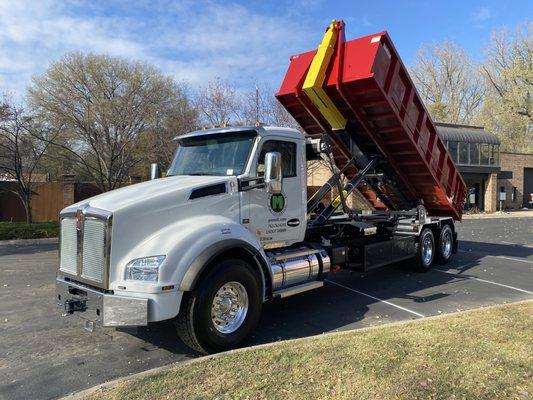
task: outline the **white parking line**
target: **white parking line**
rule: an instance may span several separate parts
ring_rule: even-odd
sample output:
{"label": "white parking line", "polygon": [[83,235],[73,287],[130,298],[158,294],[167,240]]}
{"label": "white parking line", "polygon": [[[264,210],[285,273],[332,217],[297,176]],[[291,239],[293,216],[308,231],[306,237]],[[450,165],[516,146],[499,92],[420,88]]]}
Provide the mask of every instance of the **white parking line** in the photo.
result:
{"label": "white parking line", "polygon": [[520,243],[516,243],[505,241],[501,241],[501,243],[517,246],[529,248],[533,248],[533,246],[531,245]]}
{"label": "white parking line", "polygon": [[533,261],[520,259],[516,258],[509,257],[505,256],[496,256],[488,255],[488,257],[500,258],[514,261],[526,263],[533,264]]}
{"label": "white parking line", "polygon": [[353,292],[370,298],[389,305],[415,315],[424,319],[425,315],[419,313],[401,306],[395,304],[368,294],[349,287],[327,279],[324,281],[343,288]]}
{"label": "white parking line", "polygon": [[451,272],[445,270],[441,270],[436,268],[432,268],[432,270],[451,275],[465,279],[469,279],[478,281],[495,285],[508,288],[511,289],[528,294],[533,294],[533,292],[523,289],[508,285],[502,284],[497,282],[491,281],[476,277],[463,275]]}

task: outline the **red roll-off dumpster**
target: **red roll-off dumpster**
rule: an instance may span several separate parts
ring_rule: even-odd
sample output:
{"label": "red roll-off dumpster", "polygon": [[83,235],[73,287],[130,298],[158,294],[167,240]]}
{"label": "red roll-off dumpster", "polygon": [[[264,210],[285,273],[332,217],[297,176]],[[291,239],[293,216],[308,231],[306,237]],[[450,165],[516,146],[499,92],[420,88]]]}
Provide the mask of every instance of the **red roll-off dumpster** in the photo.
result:
{"label": "red roll-off dumpster", "polygon": [[[466,186],[457,168],[440,137],[420,97],[387,32],[382,32],[348,41],[344,40],[344,25],[341,21],[335,26],[340,32],[332,59],[327,69],[323,89],[347,121],[345,132],[366,155],[380,154],[387,159],[396,190],[401,196],[392,208],[407,207],[421,200],[431,216],[452,216],[456,221],[461,219],[466,196]],[[292,57],[285,77],[276,97],[308,134],[329,133],[335,138],[336,133],[302,90],[303,83],[316,51],[310,51]],[[341,167],[350,156],[348,147],[339,139],[334,154],[335,162]],[[384,205],[363,186],[357,187],[375,209],[383,209]]]}

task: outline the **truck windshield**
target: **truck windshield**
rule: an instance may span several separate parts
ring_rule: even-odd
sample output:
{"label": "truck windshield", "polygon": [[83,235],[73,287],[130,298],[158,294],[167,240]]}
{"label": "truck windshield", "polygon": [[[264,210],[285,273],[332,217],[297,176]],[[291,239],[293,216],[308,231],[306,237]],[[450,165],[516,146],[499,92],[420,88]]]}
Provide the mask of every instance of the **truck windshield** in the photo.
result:
{"label": "truck windshield", "polygon": [[168,172],[168,176],[179,175],[214,175],[221,176],[242,174],[249,156],[253,142],[256,136],[256,132],[231,132],[225,133],[206,135],[186,138],[179,140],[177,149],[172,163]]}

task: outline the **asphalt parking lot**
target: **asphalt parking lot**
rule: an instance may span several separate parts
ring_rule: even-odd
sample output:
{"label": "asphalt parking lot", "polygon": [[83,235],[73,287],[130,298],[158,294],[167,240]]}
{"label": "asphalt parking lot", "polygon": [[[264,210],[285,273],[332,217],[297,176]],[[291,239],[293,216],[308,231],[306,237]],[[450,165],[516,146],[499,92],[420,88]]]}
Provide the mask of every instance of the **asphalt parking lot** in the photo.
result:
{"label": "asphalt parking lot", "polygon": [[[434,315],[533,298],[533,218],[492,219],[468,220],[458,224],[461,250],[448,265],[440,266],[425,274],[411,273],[405,264],[389,267],[367,274],[340,272],[329,277],[326,287],[267,305],[258,331],[248,344],[258,344],[284,339],[309,336],[331,331],[351,329],[408,319],[416,319]],[[50,243],[33,246],[0,246],[0,399],[49,399],[84,389],[115,378],[196,356],[175,338],[171,323],[157,323],[136,331],[96,330],[92,333],[83,330],[80,320],[63,318],[55,312],[55,272],[57,260],[57,244]]]}

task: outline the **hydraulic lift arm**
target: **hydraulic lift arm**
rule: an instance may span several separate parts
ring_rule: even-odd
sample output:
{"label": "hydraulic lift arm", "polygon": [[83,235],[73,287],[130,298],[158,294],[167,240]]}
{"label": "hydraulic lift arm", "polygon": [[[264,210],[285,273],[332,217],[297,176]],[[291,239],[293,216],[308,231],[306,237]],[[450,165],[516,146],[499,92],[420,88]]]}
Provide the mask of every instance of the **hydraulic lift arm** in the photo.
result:
{"label": "hydraulic lift arm", "polygon": [[345,129],[347,121],[325,92],[323,86],[326,74],[326,70],[332,58],[339,35],[338,22],[334,19],[327,29],[308,70],[302,89],[316,107],[331,126],[333,130],[341,130]]}

